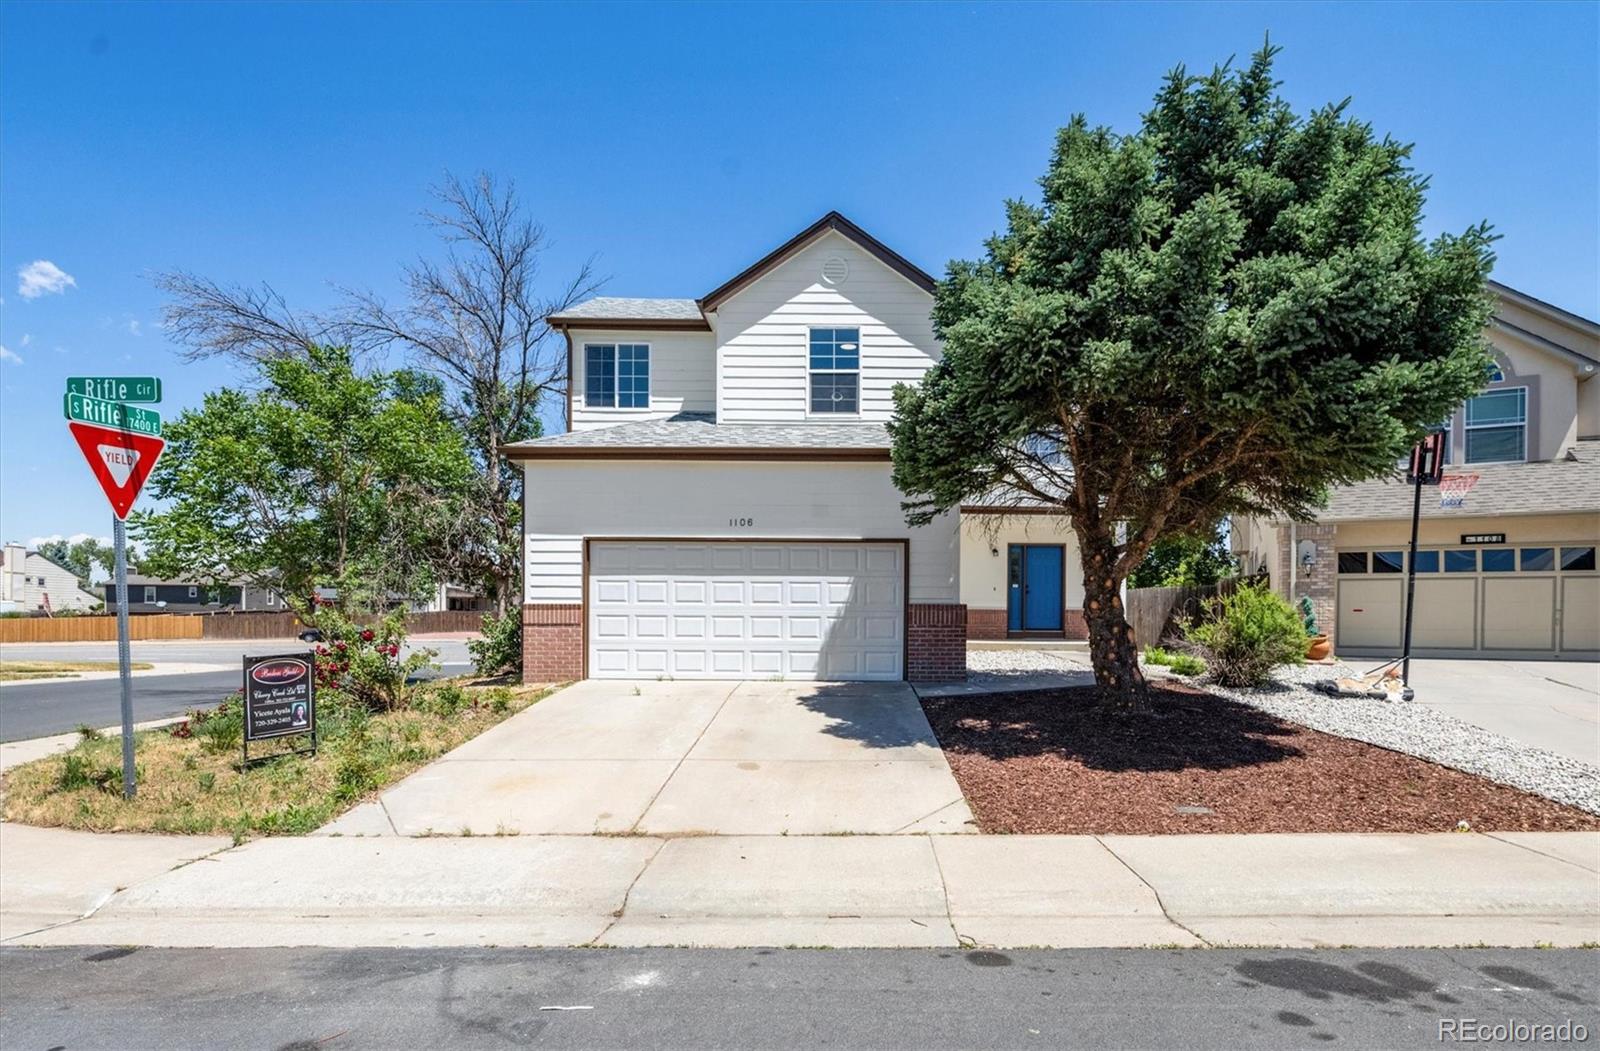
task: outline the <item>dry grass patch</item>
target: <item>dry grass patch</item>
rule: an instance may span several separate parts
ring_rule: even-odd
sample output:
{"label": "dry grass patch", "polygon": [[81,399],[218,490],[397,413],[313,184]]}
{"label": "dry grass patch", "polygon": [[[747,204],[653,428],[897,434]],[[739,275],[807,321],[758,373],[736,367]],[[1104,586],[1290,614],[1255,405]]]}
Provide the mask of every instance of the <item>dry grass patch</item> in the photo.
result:
{"label": "dry grass patch", "polygon": [[[115,661],[0,661],[0,682],[21,681],[40,678],[68,676],[81,672],[117,671],[120,665]],[[137,670],[150,670],[154,666],[146,662],[133,662],[131,668]]]}
{"label": "dry grass patch", "polygon": [[137,797],[131,802],[121,799],[120,738],[88,734],[69,752],[18,766],[5,775],[4,818],[21,823],[103,832],[134,831],[192,834],[301,835],[316,829],[352,805],[555,691],[553,687],[485,686],[449,681],[417,689],[408,707],[374,714],[331,693],[318,699],[319,749],[315,756],[289,754],[290,742],[278,741],[251,747],[252,765],[242,766],[238,702],[175,727],[136,734]]}

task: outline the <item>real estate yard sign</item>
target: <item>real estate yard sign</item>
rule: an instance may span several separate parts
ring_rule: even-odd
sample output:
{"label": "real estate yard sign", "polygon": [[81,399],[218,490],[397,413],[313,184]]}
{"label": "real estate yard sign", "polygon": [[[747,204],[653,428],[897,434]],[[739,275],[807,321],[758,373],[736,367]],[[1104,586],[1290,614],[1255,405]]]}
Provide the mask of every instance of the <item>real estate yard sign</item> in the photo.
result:
{"label": "real estate yard sign", "polygon": [[244,729],[243,736],[244,760],[249,763],[249,742],[299,735],[309,735],[313,754],[316,748],[314,680],[314,657],[311,652],[301,653],[243,657],[243,711]]}
{"label": "real estate yard sign", "polygon": [[69,377],[63,406],[69,429],[114,510],[113,527],[120,680],[124,798],[132,799],[136,792],[132,708],[131,661],[129,634],[125,519],[164,448],[160,414],[129,402],[160,402],[161,382],[157,377]]}

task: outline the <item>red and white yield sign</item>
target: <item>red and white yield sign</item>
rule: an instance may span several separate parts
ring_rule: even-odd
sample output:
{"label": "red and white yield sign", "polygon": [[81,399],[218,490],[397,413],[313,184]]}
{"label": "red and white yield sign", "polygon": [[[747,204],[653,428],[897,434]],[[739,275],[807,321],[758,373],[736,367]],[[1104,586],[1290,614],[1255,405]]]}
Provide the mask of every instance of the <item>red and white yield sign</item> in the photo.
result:
{"label": "red and white yield sign", "polygon": [[131,431],[71,421],[69,427],[118,518],[126,518],[144,484],[164,450],[165,442],[163,438]]}

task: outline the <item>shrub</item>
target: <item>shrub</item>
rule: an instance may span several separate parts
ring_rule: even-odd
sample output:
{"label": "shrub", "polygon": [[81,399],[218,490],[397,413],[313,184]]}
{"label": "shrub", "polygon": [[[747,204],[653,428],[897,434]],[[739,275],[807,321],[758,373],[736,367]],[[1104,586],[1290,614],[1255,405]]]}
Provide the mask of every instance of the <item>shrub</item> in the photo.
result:
{"label": "shrub", "polygon": [[422,692],[416,703],[417,708],[427,714],[443,718],[449,718],[458,714],[470,701],[465,691],[456,683],[444,683]]}
{"label": "shrub", "polygon": [[1207,666],[1203,660],[1190,654],[1172,654],[1168,665],[1174,674],[1188,676],[1197,676],[1206,672]]}
{"label": "shrub", "polygon": [[420,669],[430,666],[438,651],[420,648],[402,657],[408,632],[405,610],[396,610],[370,625],[357,624],[332,605],[321,601],[299,616],[303,623],[322,632],[322,640],[315,648],[316,684],[320,690],[340,690],[375,711],[390,711],[404,706],[409,698],[408,678]]}
{"label": "shrub", "polygon": [[1257,686],[1269,681],[1271,669],[1280,665],[1304,663],[1307,641],[1306,631],[1298,614],[1285,600],[1268,590],[1264,584],[1239,586],[1232,594],[1211,601],[1203,618],[1186,629],[1186,638],[1203,653],[1207,664],[1219,683],[1229,686]]}
{"label": "shrub", "polygon": [[121,772],[119,768],[103,763],[97,764],[91,756],[70,751],[64,757],[57,779],[58,790],[69,791],[92,787],[105,791],[119,792],[121,788]]}
{"label": "shrub", "polygon": [[1308,637],[1315,636],[1319,634],[1313,603],[1309,596],[1302,596],[1298,604],[1298,610],[1301,617],[1304,629]]}
{"label": "shrub", "polygon": [[482,676],[495,676],[508,673],[520,674],[522,666],[522,635],[520,611],[511,611],[501,618],[487,612],[482,619],[482,637],[468,641],[467,647],[477,673]]}
{"label": "shrub", "polygon": [[198,722],[192,715],[189,721],[192,733],[198,739],[203,750],[212,754],[222,754],[241,747],[243,738],[243,704],[225,700],[214,710],[203,715]]}

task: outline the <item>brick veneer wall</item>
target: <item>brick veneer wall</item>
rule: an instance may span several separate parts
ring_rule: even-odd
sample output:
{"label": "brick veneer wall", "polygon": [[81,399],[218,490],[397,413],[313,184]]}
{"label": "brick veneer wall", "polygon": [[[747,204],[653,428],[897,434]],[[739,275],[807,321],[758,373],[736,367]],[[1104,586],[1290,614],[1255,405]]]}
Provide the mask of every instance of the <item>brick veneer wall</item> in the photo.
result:
{"label": "brick veneer wall", "polygon": [[522,611],[523,682],[528,683],[550,683],[581,679],[584,675],[582,604],[525,604]]}
{"label": "brick veneer wall", "polygon": [[1297,564],[1294,569],[1294,594],[1289,594],[1290,562],[1297,557],[1289,542],[1289,529],[1285,526],[1279,530],[1278,566],[1275,576],[1279,592],[1298,608],[1299,597],[1310,596],[1320,631],[1336,641],[1337,555],[1335,545],[1336,525],[1316,523],[1295,526],[1295,546],[1307,539],[1316,543],[1316,562],[1309,570]]}
{"label": "brick veneer wall", "polygon": [[[1004,609],[967,608],[967,638],[975,640],[1003,640],[1008,638],[1008,611]],[[1087,626],[1081,609],[1064,609],[1063,614],[1064,637],[1068,639],[1087,639]]]}
{"label": "brick veneer wall", "polygon": [[967,606],[960,604],[911,604],[907,610],[908,679],[921,682],[960,681],[966,679]]}
{"label": "brick veneer wall", "polygon": [[969,608],[967,612],[967,638],[978,640],[1003,640],[1008,636],[1008,611],[1004,609]]}

